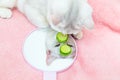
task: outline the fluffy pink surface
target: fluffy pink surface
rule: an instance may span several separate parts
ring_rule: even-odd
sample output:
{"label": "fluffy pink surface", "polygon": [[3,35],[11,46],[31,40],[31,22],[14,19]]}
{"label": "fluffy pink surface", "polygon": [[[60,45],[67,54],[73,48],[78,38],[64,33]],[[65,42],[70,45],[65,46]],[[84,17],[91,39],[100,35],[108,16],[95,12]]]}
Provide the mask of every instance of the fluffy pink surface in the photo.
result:
{"label": "fluffy pink surface", "polygon": [[[79,50],[78,57],[73,66],[68,70],[62,73],[58,73],[58,80],[120,80],[120,0],[89,0],[90,3],[94,10],[93,16],[94,18],[95,23],[95,27],[94,29],[90,31],[84,30],[84,36],[82,40],[77,41]],[[42,72],[35,70],[28,65],[24,60],[23,56],[22,55],[22,49],[23,43],[27,35],[36,28],[28,22],[26,18],[19,12],[15,10],[13,10],[13,17],[10,19],[0,19],[0,37],[1,35],[0,42],[0,80],[42,80]]]}

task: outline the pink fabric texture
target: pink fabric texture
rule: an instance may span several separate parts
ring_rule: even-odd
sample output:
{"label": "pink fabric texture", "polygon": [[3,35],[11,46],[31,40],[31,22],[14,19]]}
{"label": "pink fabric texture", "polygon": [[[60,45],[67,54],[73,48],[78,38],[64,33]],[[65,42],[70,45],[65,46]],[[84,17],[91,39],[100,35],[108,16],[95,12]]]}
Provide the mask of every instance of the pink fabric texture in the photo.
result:
{"label": "pink fabric texture", "polygon": [[[120,80],[120,0],[89,0],[90,3],[93,8],[94,11],[93,16],[95,23],[95,27],[92,31],[84,30],[84,36],[82,40],[77,41],[79,50],[78,57],[73,66],[68,70],[62,73],[58,73],[58,80]],[[0,19],[0,69],[0,80],[42,80],[42,72],[34,69],[29,66],[24,60],[23,56],[22,55],[22,49],[23,43],[28,34],[32,31],[36,29],[21,13],[16,10],[13,10],[13,17],[10,19]]]}

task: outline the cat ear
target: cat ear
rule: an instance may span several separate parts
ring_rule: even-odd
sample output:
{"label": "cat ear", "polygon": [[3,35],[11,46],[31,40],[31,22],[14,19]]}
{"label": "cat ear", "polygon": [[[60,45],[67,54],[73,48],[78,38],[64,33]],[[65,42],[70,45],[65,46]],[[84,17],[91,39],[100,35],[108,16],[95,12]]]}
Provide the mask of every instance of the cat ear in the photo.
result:
{"label": "cat ear", "polygon": [[56,26],[61,23],[63,19],[62,20],[63,15],[58,12],[51,10],[49,10],[47,15],[47,19],[50,25],[52,25]]}
{"label": "cat ear", "polygon": [[46,64],[49,65],[57,58],[51,55],[51,51],[49,50],[48,49],[46,54],[47,54],[46,60]]}
{"label": "cat ear", "polygon": [[54,1],[50,3],[48,9],[48,19],[50,23],[56,26],[61,23],[63,23],[61,22],[65,19],[63,19],[66,14],[68,13],[71,1],[67,0],[52,0]]}
{"label": "cat ear", "polygon": [[87,17],[89,18],[85,19],[84,24],[85,28],[89,29],[93,29],[94,27],[94,22],[92,18],[91,17]]}
{"label": "cat ear", "polygon": [[94,25],[94,22],[92,18],[92,9],[90,5],[86,2],[82,2],[80,6],[79,19],[78,20],[79,24],[80,24],[86,28],[89,29],[93,29]]}
{"label": "cat ear", "polygon": [[81,19],[76,22],[76,25],[74,25],[76,29],[80,29],[84,28],[90,30],[94,28],[94,20],[93,22],[92,18],[86,18],[88,19],[81,20]]}
{"label": "cat ear", "polygon": [[52,24],[56,26],[57,25],[60,23],[61,23],[62,19],[60,16],[61,15],[53,15],[55,14],[51,15],[51,20]]}

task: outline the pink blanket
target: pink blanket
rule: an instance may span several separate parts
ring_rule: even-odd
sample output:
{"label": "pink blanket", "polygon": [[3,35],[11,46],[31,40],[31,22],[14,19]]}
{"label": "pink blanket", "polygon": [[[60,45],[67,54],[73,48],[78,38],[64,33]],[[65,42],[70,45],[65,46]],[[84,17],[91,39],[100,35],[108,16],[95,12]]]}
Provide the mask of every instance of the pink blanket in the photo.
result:
{"label": "pink blanket", "polygon": [[[68,70],[62,73],[58,73],[58,80],[120,80],[120,0],[89,0],[90,3],[94,10],[93,16],[94,18],[95,23],[95,27],[92,31],[84,30],[84,36],[82,40],[77,41],[79,50],[78,57],[73,66]],[[24,60],[22,54],[22,49],[23,43],[27,35],[36,28],[28,22],[28,20],[19,12],[16,10],[12,10],[14,11],[13,16],[11,19],[0,19],[0,37],[1,35],[0,42],[0,80],[42,80],[42,72],[35,70],[28,65]]]}

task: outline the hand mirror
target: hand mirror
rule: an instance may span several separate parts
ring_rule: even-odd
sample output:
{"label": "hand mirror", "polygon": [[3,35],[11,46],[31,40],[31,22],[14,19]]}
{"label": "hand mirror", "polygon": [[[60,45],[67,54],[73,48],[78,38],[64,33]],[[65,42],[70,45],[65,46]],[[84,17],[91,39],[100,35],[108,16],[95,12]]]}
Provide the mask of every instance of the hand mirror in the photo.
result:
{"label": "hand mirror", "polygon": [[[72,41],[74,46],[73,47],[75,48],[74,57],[71,58],[71,57],[66,58],[57,56],[55,60],[49,65],[46,64],[46,60],[48,55],[46,54],[46,50],[49,48],[55,47],[55,45],[49,46],[46,45],[47,41],[49,45],[49,41],[53,42],[55,43],[50,43],[53,44],[57,44],[57,42],[55,42],[54,41],[52,37],[55,35],[52,36],[51,35],[56,33],[57,32],[52,31],[52,33],[50,34],[48,33],[52,30],[48,29],[42,29],[40,30],[36,30],[31,33],[26,39],[23,46],[23,55],[26,62],[28,63],[34,68],[38,70],[43,71],[44,75],[43,80],[56,80],[56,74],[57,72],[61,72],[69,68],[70,68],[70,67],[74,62],[77,56],[77,49],[75,40],[70,36],[70,37]],[[51,40],[50,38],[50,35],[51,36]],[[56,48],[55,49],[57,52]],[[47,37],[48,35],[49,37]]]}

